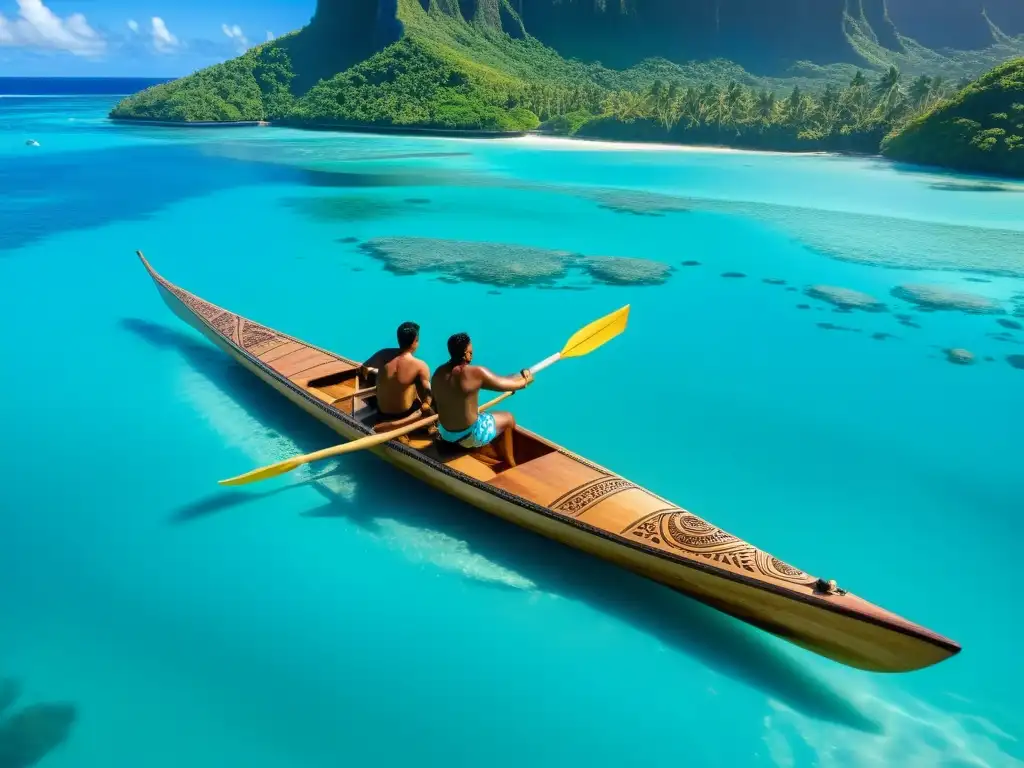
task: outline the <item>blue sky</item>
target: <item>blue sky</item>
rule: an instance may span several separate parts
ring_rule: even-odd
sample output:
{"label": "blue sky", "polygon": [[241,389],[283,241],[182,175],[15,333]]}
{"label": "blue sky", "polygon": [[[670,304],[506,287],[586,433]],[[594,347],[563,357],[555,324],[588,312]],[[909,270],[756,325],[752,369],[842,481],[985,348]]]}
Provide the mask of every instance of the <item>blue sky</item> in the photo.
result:
{"label": "blue sky", "polygon": [[118,76],[163,77],[178,76],[232,57],[249,47],[305,25],[315,10],[316,0],[0,0],[0,77],[59,76]]}

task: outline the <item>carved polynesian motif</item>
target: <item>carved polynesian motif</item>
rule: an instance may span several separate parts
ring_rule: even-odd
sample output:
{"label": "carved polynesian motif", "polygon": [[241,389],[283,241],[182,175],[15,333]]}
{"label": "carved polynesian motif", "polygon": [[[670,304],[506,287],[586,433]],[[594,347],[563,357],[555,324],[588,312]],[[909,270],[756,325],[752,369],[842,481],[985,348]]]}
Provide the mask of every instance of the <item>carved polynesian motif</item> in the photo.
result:
{"label": "carved polynesian motif", "polygon": [[689,512],[676,508],[654,512],[628,527],[623,534],[646,540],[653,544],[661,544],[756,575],[797,584],[810,585],[816,581],[813,577],[752,546]]}
{"label": "carved polynesian motif", "polygon": [[237,343],[237,339],[235,335],[238,319],[236,315],[225,311],[222,315],[216,318],[212,323],[213,327],[224,336],[230,340]]}
{"label": "carved polynesian motif", "polygon": [[622,478],[614,477],[596,480],[582,486],[561,497],[551,504],[552,509],[572,517],[577,517],[587,509],[610,496],[637,486]]}
{"label": "carved polynesian motif", "polygon": [[173,285],[166,284],[167,288],[192,311],[209,321],[214,317],[223,312],[223,310]]}
{"label": "carved polynesian motif", "polygon": [[243,319],[241,323],[240,341],[245,350],[262,343],[276,339],[278,335],[272,331],[260,325]]}

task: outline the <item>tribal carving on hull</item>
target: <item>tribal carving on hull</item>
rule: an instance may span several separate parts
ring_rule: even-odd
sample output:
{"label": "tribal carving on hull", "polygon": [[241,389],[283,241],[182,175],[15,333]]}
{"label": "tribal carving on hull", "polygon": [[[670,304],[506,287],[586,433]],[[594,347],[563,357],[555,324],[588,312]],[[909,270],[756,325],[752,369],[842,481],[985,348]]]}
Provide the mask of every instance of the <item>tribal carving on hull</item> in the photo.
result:
{"label": "tribal carving on hull", "polygon": [[593,481],[578,488],[551,503],[551,508],[557,511],[573,517],[577,517],[589,508],[606,498],[622,491],[637,487],[623,478],[612,477]]}
{"label": "tribal carving on hull", "polygon": [[262,326],[248,321],[243,321],[240,336],[240,340],[243,347],[247,349],[262,343],[278,338],[277,334]]}
{"label": "tribal carving on hull", "polygon": [[209,321],[214,317],[225,311],[179,288],[168,284],[168,288],[187,306],[194,312]]}
{"label": "tribal carving on hull", "polygon": [[212,323],[213,327],[219,332],[230,340],[235,341],[235,332],[238,316],[226,311]]}
{"label": "tribal carving on hull", "polygon": [[809,575],[764,552],[694,515],[678,508],[657,511],[628,528],[622,533],[657,544],[661,544],[760,576],[797,584],[810,585],[816,580]]}

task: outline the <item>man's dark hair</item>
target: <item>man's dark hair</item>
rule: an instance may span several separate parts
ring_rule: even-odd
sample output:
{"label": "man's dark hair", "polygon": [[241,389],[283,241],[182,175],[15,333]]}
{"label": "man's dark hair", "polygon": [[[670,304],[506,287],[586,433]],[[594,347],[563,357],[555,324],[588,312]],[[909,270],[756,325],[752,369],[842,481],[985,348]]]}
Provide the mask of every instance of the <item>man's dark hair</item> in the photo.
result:
{"label": "man's dark hair", "polygon": [[458,333],[453,335],[448,339],[447,346],[451,361],[461,361],[470,343],[470,338],[468,334],[464,333]]}
{"label": "man's dark hair", "polygon": [[399,347],[404,350],[410,348],[418,337],[420,328],[418,324],[411,322],[405,322],[398,327],[397,334],[397,338]]}

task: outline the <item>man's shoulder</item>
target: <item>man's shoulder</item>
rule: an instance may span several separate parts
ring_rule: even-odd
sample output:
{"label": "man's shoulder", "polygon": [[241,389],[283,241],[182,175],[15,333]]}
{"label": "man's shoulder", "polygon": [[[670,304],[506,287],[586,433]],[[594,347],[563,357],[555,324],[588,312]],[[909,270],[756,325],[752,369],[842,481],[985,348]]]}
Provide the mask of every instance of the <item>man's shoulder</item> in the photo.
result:
{"label": "man's shoulder", "polygon": [[474,382],[479,382],[485,379],[490,373],[486,367],[478,365],[469,364],[462,366],[460,372],[460,377],[463,381]]}
{"label": "man's shoulder", "polygon": [[429,375],[430,371],[429,365],[425,361],[414,356],[410,355],[408,358],[408,365],[418,371],[425,372]]}

